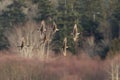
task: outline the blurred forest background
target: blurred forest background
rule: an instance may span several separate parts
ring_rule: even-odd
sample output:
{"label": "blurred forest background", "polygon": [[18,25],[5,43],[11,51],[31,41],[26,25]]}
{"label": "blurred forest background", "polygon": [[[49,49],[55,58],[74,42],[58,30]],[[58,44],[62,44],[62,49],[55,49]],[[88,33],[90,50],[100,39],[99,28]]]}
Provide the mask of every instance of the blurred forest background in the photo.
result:
{"label": "blurred forest background", "polygon": [[[120,53],[120,0],[0,0],[0,50],[8,50],[10,47],[10,43],[8,39],[8,36],[5,36],[6,31],[8,31],[23,25],[27,23],[28,21],[32,21],[38,23],[39,23],[43,20],[50,23],[50,19],[54,20],[56,23],[58,27],[59,31],[57,31],[53,38],[51,42],[52,44],[52,50],[56,52],[54,53],[59,53],[61,50],[63,42],[64,37],[68,37],[68,46],[69,46],[67,50],[71,52],[71,53],[75,55],[80,54],[80,51],[83,51],[92,57],[95,56],[99,56],[103,59],[105,59],[107,55],[108,56],[112,57],[117,54]],[[72,31],[75,24],[77,24],[78,28],[78,32],[81,33],[79,36],[77,43],[74,42],[71,36]]]}
{"label": "blurred forest background", "polygon": [[[0,80],[119,80],[120,78],[120,0],[0,0]],[[77,37],[75,34],[76,40],[73,35],[74,28],[78,29]]]}

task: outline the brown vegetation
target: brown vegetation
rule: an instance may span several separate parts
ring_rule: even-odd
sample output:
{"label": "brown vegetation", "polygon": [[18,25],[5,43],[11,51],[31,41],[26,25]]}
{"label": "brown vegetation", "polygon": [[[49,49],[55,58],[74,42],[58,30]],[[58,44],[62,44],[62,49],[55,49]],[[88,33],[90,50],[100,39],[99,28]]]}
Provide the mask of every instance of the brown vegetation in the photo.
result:
{"label": "brown vegetation", "polygon": [[[96,60],[92,59],[85,55],[77,56],[67,56],[65,57],[61,56],[50,59],[50,58],[44,61],[43,61],[36,59],[31,59],[15,56],[17,55],[2,55],[0,58],[0,80],[107,80],[105,79],[113,80],[108,78],[112,76],[108,74],[111,70],[110,65],[111,65],[111,61],[114,61],[112,60],[108,60],[102,61],[98,59]],[[114,59],[115,61],[117,60],[115,59]]]}
{"label": "brown vegetation", "polygon": [[[17,53],[19,54],[17,55],[20,55],[24,57],[29,57],[29,58],[33,57],[44,58],[44,57],[49,55],[49,50],[50,52],[51,48],[50,44],[54,35],[56,31],[54,31],[53,30],[54,27],[52,27],[57,25],[53,25],[56,23],[52,24],[54,23],[46,23],[45,21],[41,21],[40,24],[38,24],[32,21],[28,21],[26,24],[22,25],[16,26],[11,30],[6,31],[5,34],[8,40],[10,45],[9,49],[14,52]],[[56,28],[54,29],[56,30]]]}

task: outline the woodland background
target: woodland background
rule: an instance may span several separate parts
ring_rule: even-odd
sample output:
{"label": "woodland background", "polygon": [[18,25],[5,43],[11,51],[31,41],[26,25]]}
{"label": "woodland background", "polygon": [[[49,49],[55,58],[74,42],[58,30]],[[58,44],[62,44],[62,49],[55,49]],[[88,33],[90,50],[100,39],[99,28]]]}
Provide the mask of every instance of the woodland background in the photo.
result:
{"label": "woodland background", "polygon": [[[99,55],[101,58],[105,58],[108,53],[113,56],[115,54],[119,52],[120,48],[120,4],[119,0],[1,0],[0,3],[0,50],[9,49],[10,46],[6,36],[4,36],[4,35],[6,31],[12,29],[14,25],[15,26],[17,27],[21,25],[21,26],[29,21],[34,21],[38,23],[43,20],[50,23],[49,18],[52,18],[56,23],[60,31],[57,32],[52,40],[52,42],[54,45],[52,49],[54,51],[58,53],[61,50],[62,44],[64,37],[68,37],[68,46],[71,46],[67,49],[74,54],[77,54],[77,50],[82,50],[89,54],[91,56]],[[82,33],[79,37],[79,39],[77,45],[77,49],[76,49],[75,45],[76,45],[73,41],[70,34],[71,34],[74,24],[78,25],[79,32]]]}
{"label": "woodland background", "polygon": [[[119,80],[120,64],[119,54],[120,52],[120,0],[0,0],[0,72],[0,80],[107,80],[105,79],[112,80]],[[50,42],[49,47],[44,44],[39,46],[38,35],[37,31],[33,30],[39,28],[40,24],[43,19],[45,21],[47,26],[50,26],[54,20],[59,30],[51,37],[49,37]],[[21,52],[18,48],[21,36],[26,36],[26,44],[30,44],[29,48],[25,48],[25,51]],[[71,34],[76,23],[78,27],[78,31],[80,34],[77,42],[74,42]],[[66,36],[67,38],[67,44],[68,46],[67,51],[67,55],[65,58],[62,53],[63,41]],[[49,58],[44,57],[42,53],[48,53],[53,56]],[[30,58],[33,54],[40,57],[40,59],[36,58]],[[28,57],[18,56],[15,54],[21,54]],[[41,56],[45,59],[46,60],[41,60]],[[36,46],[41,48],[37,49],[36,50]],[[54,56],[52,55],[54,52]],[[49,29],[48,32],[49,34]]]}

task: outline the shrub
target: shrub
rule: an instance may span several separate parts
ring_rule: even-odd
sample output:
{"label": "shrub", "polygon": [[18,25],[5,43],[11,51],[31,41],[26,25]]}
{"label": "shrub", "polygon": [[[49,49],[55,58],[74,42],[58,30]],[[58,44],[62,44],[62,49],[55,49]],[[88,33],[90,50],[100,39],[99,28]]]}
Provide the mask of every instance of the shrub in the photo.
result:
{"label": "shrub", "polygon": [[[6,36],[8,40],[10,45],[9,49],[13,50],[15,52],[24,57],[30,57],[28,58],[35,57],[44,58],[44,57],[49,55],[49,50],[50,52],[51,48],[50,44],[54,34],[53,31],[52,26],[50,24],[46,24],[44,21],[39,24],[36,23],[32,21],[28,21],[26,24],[22,25],[16,26],[12,29],[5,32],[5,36]],[[40,30],[43,25],[45,29],[45,32],[41,32]]]}
{"label": "shrub", "polygon": [[110,46],[110,50],[108,56],[113,57],[117,54],[120,53],[120,39],[115,39],[113,40],[112,41]]}

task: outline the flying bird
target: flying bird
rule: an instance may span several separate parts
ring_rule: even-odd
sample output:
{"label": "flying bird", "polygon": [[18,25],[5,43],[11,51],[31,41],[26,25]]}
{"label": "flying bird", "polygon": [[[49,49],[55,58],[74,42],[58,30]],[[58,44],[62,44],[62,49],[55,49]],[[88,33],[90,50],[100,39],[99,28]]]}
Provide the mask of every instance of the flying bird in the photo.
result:
{"label": "flying bird", "polygon": [[53,33],[57,32],[58,31],[60,30],[58,29],[57,26],[55,22],[53,22]]}
{"label": "flying bird", "polygon": [[45,22],[43,19],[41,22],[40,28],[38,29],[41,33],[42,35],[45,31],[46,33]]}
{"label": "flying bird", "polygon": [[47,40],[47,36],[46,33],[43,39],[43,43],[45,43]]}
{"label": "flying bird", "polygon": [[24,36],[21,40],[21,45],[16,47],[20,47],[21,51],[25,45],[25,41]]}
{"label": "flying bird", "polygon": [[67,43],[67,38],[65,36],[63,43],[63,55],[66,56],[66,49],[68,48]]}
{"label": "flying bird", "polygon": [[77,41],[78,37],[78,35],[81,33],[78,33],[77,23],[76,25],[75,23],[72,34],[73,36],[73,40],[76,41]]}
{"label": "flying bird", "polygon": [[42,40],[42,43],[40,44],[46,43],[48,40],[48,38],[46,34],[44,34],[44,36]]}
{"label": "flying bird", "polygon": [[55,22],[53,22],[53,33],[57,32],[58,31],[60,30],[58,29],[57,26]]}

